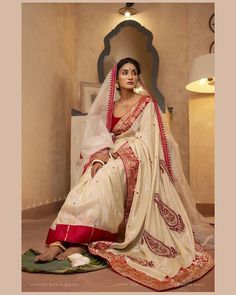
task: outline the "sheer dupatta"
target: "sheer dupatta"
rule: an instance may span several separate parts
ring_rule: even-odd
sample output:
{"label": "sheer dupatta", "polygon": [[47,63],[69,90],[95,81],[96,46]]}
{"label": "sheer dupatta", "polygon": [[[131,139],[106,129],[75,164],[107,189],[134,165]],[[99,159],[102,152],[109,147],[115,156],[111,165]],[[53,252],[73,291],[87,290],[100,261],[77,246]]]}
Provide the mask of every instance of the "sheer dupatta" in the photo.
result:
{"label": "sheer dupatta", "polygon": [[91,156],[97,152],[105,148],[112,148],[114,145],[111,132],[110,132],[114,100],[116,96],[116,91],[115,87],[116,79],[116,65],[111,71],[110,71],[102,85],[100,90],[88,114],[86,121],[84,133],[82,140],[81,151],[81,156],[82,160],[80,166],[84,167],[88,163]]}

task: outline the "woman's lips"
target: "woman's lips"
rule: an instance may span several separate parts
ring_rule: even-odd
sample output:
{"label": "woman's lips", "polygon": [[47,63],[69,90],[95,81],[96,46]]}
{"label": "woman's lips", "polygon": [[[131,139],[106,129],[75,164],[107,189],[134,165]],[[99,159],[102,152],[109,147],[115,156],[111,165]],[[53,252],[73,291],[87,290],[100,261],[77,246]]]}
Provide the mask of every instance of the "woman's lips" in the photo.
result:
{"label": "woman's lips", "polygon": [[135,84],[132,82],[127,82],[127,84],[131,85]]}

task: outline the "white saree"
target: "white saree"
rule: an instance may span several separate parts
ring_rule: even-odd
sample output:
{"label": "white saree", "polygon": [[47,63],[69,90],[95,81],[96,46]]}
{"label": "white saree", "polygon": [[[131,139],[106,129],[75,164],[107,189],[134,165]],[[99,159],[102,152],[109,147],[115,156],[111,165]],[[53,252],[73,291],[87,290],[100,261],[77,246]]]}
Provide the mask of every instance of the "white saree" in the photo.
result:
{"label": "white saree", "polygon": [[[174,146],[169,144],[174,140],[165,128],[161,112],[156,102],[148,95],[142,96],[137,104],[130,109],[118,122],[112,130],[111,125],[115,94],[114,90],[116,67],[113,68],[103,85],[103,89],[96,99],[95,104],[89,115],[90,119],[85,131],[85,140],[82,165],[84,169],[83,173],[77,184],[70,192],[56,219],[50,228],[47,239],[47,244],[57,240],[64,242],[79,243],[85,243],[92,254],[99,255],[107,260],[115,271],[155,290],[165,290],[181,286],[201,277],[211,269],[214,265],[212,257],[203,249],[199,243],[212,240],[212,229],[200,214],[194,211],[194,201],[186,201],[186,189],[182,173],[179,177],[179,168],[172,160],[179,156]],[[106,165],[99,169],[95,176],[91,178],[91,156],[101,150],[105,152],[109,151],[112,155]],[[201,219],[206,234],[203,238],[194,227],[197,223],[197,217]],[[102,98],[107,99],[107,103],[100,104]],[[91,145],[89,141],[96,139],[95,144]],[[104,96],[108,89],[109,97]]]}

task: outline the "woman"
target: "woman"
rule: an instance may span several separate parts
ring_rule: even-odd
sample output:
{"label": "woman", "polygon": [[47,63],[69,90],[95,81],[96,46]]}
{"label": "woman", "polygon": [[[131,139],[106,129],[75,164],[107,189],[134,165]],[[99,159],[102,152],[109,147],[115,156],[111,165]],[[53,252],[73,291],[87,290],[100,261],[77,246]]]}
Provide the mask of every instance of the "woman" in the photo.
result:
{"label": "woman", "polygon": [[86,246],[92,254],[101,256],[107,260],[115,271],[140,283],[157,290],[165,290],[183,285],[201,277],[213,267],[213,261],[211,257],[196,241],[208,247],[213,245],[213,230],[197,211],[182,170],[181,162],[177,145],[163,120],[161,112],[156,102],[148,93],[140,77],[140,67],[138,62],[129,57],[118,62],[110,72],[105,80],[97,97],[88,115],[82,144],[81,159],[82,175],[77,184],[70,192],[56,219],[49,230],[46,243],[49,247],[44,253],[36,257],[36,261],[49,261],[55,259],[63,260],[72,253],[84,253]]}

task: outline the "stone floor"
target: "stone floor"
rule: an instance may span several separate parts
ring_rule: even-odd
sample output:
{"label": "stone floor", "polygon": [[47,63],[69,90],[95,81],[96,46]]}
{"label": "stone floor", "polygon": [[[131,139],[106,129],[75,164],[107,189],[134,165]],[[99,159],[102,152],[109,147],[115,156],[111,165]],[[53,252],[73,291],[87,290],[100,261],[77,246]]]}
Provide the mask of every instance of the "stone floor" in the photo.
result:
{"label": "stone floor", "polygon": [[[86,273],[66,274],[62,275],[54,274],[39,274],[22,272],[22,292],[63,292],[74,292],[76,291],[85,292],[154,292],[155,291],[118,274],[109,267],[105,269]],[[23,253],[30,248],[36,249],[42,251],[44,247],[44,241],[48,228],[55,217],[55,215],[50,215],[40,219],[23,219],[22,224],[22,253]],[[214,292],[214,269],[213,269],[199,280],[182,287],[171,290],[171,292]],[[208,221],[213,222],[212,217]],[[214,255],[213,250],[210,254]]]}

